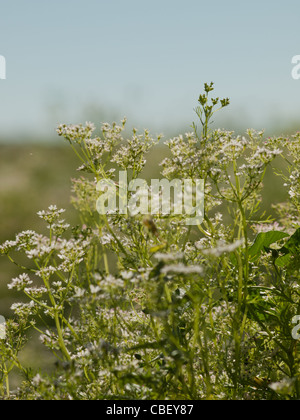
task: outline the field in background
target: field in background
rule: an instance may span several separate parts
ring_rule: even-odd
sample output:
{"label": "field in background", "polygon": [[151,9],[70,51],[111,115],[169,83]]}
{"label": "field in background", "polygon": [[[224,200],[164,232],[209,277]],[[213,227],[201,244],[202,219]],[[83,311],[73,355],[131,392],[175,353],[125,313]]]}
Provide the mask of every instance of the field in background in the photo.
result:
{"label": "field in background", "polygon": [[[53,146],[47,145],[0,145],[0,243],[14,239],[16,234],[24,230],[34,230],[45,233],[45,225],[36,213],[40,210],[48,208],[52,204],[56,204],[58,208],[63,208],[67,210],[64,216],[67,222],[73,225],[79,224],[76,214],[70,201],[71,193],[71,178],[76,178],[82,176],[76,169],[80,164],[68,144],[57,145]],[[10,316],[9,309],[16,297],[13,293],[8,291],[7,286],[13,276],[19,274],[19,269],[15,267],[5,258],[0,258],[0,314],[4,316]],[[158,177],[159,168],[156,164],[162,157],[161,151],[157,156],[149,156],[150,162],[144,173],[145,177]]]}
{"label": "field in background", "polygon": [[[71,178],[80,177],[80,173],[75,170],[80,165],[67,143],[60,146],[47,144],[5,145],[0,145],[0,244],[9,239],[13,240],[16,234],[23,230],[31,229],[41,233],[45,232],[44,222],[35,214],[40,210],[48,208],[52,204],[56,204],[58,208],[63,208],[67,210],[64,216],[67,222],[74,226],[80,223],[70,202],[71,190]],[[19,299],[19,295],[7,289],[7,285],[13,277],[21,273],[18,268],[13,266],[6,258],[0,258],[0,314],[7,318],[11,316],[10,306]],[[37,336],[30,346],[25,347],[21,359],[27,364],[38,368],[49,369],[53,367],[53,355],[40,345]],[[267,176],[265,182],[264,202],[262,204],[262,209],[271,212],[271,204],[285,200],[286,195],[280,179],[274,183],[274,179]],[[142,175],[147,179],[159,177],[160,169],[158,164],[167,153],[167,147],[161,146],[148,156],[148,162]],[[19,378],[15,377],[12,381],[13,387],[19,383]]]}
{"label": "field in background", "polygon": [[[13,240],[16,234],[23,230],[32,229],[43,233],[44,225],[36,214],[39,210],[48,208],[49,205],[54,204],[67,210],[64,216],[72,225],[80,223],[76,218],[76,214],[70,202],[71,190],[71,178],[81,176],[76,170],[79,163],[67,144],[61,146],[39,145],[28,145],[0,145],[0,244],[9,239]],[[19,273],[18,268],[13,266],[6,258],[0,258],[0,313],[5,316],[9,316],[9,308],[14,299],[13,293],[8,293],[7,284],[15,274]],[[267,176],[265,183],[265,200],[262,204],[262,208],[271,211],[271,204],[285,200],[286,194],[279,179],[277,184]],[[166,147],[162,146],[150,155],[143,175],[147,179],[160,177],[158,163],[167,152]]]}
{"label": "field in background", "polygon": [[[29,145],[16,145],[12,146],[6,145],[0,145],[0,244],[9,239],[13,240],[17,233],[23,230],[32,229],[38,231],[45,228],[35,213],[57,202],[57,206],[68,209],[68,218],[72,218],[72,208],[70,204],[70,174],[76,177],[76,162],[67,145],[60,147]],[[18,267],[14,268],[5,257],[0,259],[0,311],[3,316],[8,316],[13,296],[8,297],[7,283],[18,271]]]}

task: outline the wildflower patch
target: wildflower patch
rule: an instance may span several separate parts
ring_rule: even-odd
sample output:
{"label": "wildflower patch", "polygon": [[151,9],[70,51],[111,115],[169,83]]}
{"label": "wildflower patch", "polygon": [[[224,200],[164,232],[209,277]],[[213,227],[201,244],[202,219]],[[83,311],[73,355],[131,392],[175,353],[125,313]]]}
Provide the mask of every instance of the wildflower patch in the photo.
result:
{"label": "wildflower patch", "polygon": [[[202,223],[204,215],[204,180],[194,179],[176,179],[171,181],[167,179],[152,179],[149,187],[146,180],[138,178],[132,180],[128,185],[128,175],[127,171],[120,171],[118,182],[107,179],[100,180],[97,184],[97,191],[103,192],[98,199],[96,205],[98,213],[102,215],[109,214],[116,214],[127,215],[128,213],[133,216],[138,214],[147,215],[185,215],[186,219],[186,225],[196,225]],[[174,191],[173,198],[171,192],[172,188]],[[132,194],[128,198],[128,192]]]}
{"label": "wildflower patch", "polygon": [[[78,213],[77,225],[68,224],[64,210],[52,205],[36,215],[46,224],[43,233],[26,229],[0,245],[0,255],[9,259],[19,271],[7,283],[13,301],[9,319],[0,318],[0,399],[124,400],[128,401],[228,399],[239,400],[300,399],[299,285],[300,263],[300,133],[285,137],[266,138],[263,131],[247,130],[242,136],[222,129],[211,130],[210,122],[216,111],[229,105],[229,99],[211,98],[212,84],[205,84],[195,110],[201,127],[193,123],[191,131],[174,137],[157,146],[163,136],[152,137],[149,130],[125,132],[126,118],[119,123],[103,123],[97,134],[95,124],[59,125],[57,132],[70,146],[79,159],[78,175],[72,182],[72,202]],[[22,350],[30,347],[34,329],[41,343],[56,358],[50,371],[23,366]],[[157,169],[157,177],[148,182],[142,177],[149,151],[156,147],[164,147],[166,152]],[[285,202],[273,204],[272,215],[260,205],[271,198],[264,186],[267,170],[275,185],[284,188]],[[154,403],[150,414],[188,414],[193,405]],[[119,408],[131,405],[109,404],[111,414],[125,413]],[[18,371],[23,380],[15,388],[12,376]],[[127,410],[126,414],[138,417],[141,412]]]}

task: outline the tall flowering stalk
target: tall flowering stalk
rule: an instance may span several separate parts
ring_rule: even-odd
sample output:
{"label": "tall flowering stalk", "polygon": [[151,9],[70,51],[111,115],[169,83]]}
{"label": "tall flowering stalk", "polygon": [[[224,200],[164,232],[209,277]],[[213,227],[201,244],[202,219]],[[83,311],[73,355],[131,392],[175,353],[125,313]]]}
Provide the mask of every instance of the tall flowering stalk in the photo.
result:
{"label": "tall flowering stalk", "polygon": [[[242,137],[230,131],[210,129],[211,121],[217,111],[229,105],[229,99],[210,98],[214,88],[212,83],[205,85],[195,110],[201,125],[201,131],[194,122],[191,131],[160,143],[161,135],[153,138],[148,130],[126,132],[126,118],[119,125],[104,123],[97,134],[95,124],[59,125],[57,133],[68,142],[78,158],[80,175],[72,181],[72,202],[79,215],[80,225],[71,227],[62,217],[64,210],[51,206],[37,215],[47,223],[48,235],[40,234],[32,230],[22,232],[0,246],[0,252],[19,268],[20,274],[7,283],[9,290],[23,296],[23,301],[14,303],[11,308],[14,315],[6,323],[6,337],[0,341],[0,391],[2,398],[49,399],[300,399],[299,364],[299,342],[293,338],[291,322],[299,312],[300,229],[299,208],[299,136],[266,138],[263,132],[248,130]],[[171,181],[177,179],[203,179],[205,183],[205,214],[202,223],[195,226],[185,226],[185,215],[158,214],[154,216],[113,212],[99,214],[95,208],[99,193],[96,187],[100,180],[110,180],[120,194],[117,173],[126,169],[130,181],[138,179],[147,164],[147,154],[155,147],[169,153],[160,163],[161,175]],[[41,343],[52,352],[57,361],[51,375],[28,369],[21,362],[20,355],[32,328],[39,332]],[[265,197],[264,180],[272,168],[274,183],[282,176],[286,191],[286,202],[276,206],[277,219],[261,212],[260,205]],[[11,390],[10,377],[15,368],[21,372],[24,381],[17,389]],[[127,203],[135,192],[127,191]]]}

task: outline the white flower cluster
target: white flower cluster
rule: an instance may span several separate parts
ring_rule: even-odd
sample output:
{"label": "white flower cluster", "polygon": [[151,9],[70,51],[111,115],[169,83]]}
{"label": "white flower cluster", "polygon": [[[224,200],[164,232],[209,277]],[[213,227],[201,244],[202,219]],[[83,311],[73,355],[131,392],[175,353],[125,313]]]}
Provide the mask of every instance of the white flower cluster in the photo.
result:
{"label": "white flower cluster", "polygon": [[275,223],[257,224],[253,224],[252,227],[255,231],[257,233],[265,233],[271,231],[282,231],[285,229],[277,222],[273,222]]}
{"label": "white flower cluster", "polygon": [[121,125],[117,125],[116,123],[111,124],[105,123],[103,124],[101,129],[102,133],[102,138],[98,137],[87,139],[85,143],[86,143],[87,148],[91,154],[95,159],[100,159],[104,153],[111,153],[114,147],[123,141],[122,132],[125,130],[126,118],[121,121]]}
{"label": "white flower cluster", "polygon": [[58,209],[56,205],[51,205],[46,211],[44,210],[40,211],[37,213],[39,217],[43,219],[50,224],[57,220],[60,215],[66,211],[63,209]]}
{"label": "white flower cluster", "polygon": [[166,141],[165,143],[171,151],[172,157],[170,158],[166,158],[160,163],[163,168],[163,175],[169,178],[178,175],[187,177],[191,177],[196,173],[196,168],[200,165],[202,158],[202,150],[197,149],[197,139],[194,133],[186,133],[185,136],[181,135],[178,136]]}
{"label": "white flower cluster", "polygon": [[275,149],[271,149],[264,146],[262,147],[258,147],[255,152],[252,158],[253,160],[254,161],[259,160],[265,163],[268,163],[272,161],[276,156],[281,155],[283,151],[282,150],[277,148]]}
{"label": "white flower cluster", "polygon": [[149,131],[145,129],[144,134],[137,135],[137,129],[133,129],[133,136],[126,140],[126,144],[122,146],[118,149],[114,155],[111,160],[112,163],[116,163],[120,167],[124,169],[134,169],[138,173],[142,170],[146,162],[144,156],[156,142],[160,140],[161,136],[158,136],[157,140],[153,139],[150,135]]}
{"label": "white flower cluster", "polygon": [[289,179],[289,196],[293,199],[300,201],[300,170],[298,169],[296,169],[291,172]]}
{"label": "white flower cluster", "polygon": [[33,298],[31,299],[39,299],[48,292],[47,288],[46,288],[43,286],[39,287],[26,287],[24,290],[24,292],[29,296]]}
{"label": "white flower cluster", "polygon": [[229,135],[220,137],[220,142],[222,146],[221,145],[220,153],[224,155],[225,162],[229,160],[227,159],[236,159],[240,157],[244,152],[248,143],[247,139],[243,136],[243,137],[239,136],[235,138],[233,138],[227,133]]}
{"label": "white flower cluster", "polygon": [[299,166],[300,162],[300,132],[295,133],[297,134],[291,136],[291,137],[286,139],[285,145],[288,150],[290,155],[293,159],[294,163],[295,166]]}
{"label": "white flower cluster", "polygon": [[8,288],[11,289],[15,289],[18,291],[24,290],[27,286],[32,284],[33,283],[30,279],[28,275],[29,274],[24,273],[13,279],[12,280],[10,284],[8,284]]}
{"label": "white flower cluster", "polygon": [[27,258],[35,260],[42,260],[44,259],[55,250],[56,246],[55,242],[50,242],[49,238],[46,237],[40,234],[36,234],[36,237],[31,239],[31,241],[27,243],[27,248],[25,251]]}
{"label": "white flower cluster", "polygon": [[60,124],[57,129],[57,132],[59,136],[63,136],[65,138],[70,141],[73,141],[77,143],[80,143],[85,140],[90,138],[92,134],[95,129],[95,125],[94,124],[90,122],[86,122],[85,127],[81,124],[75,125]]}
{"label": "white flower cluster", "polygon": [[187,266],[181,263],[177,263],[179,264],[175,264],[164,266],[161,271],[162,273],[167,274],[171,273],[176,274],[184,274],[182,275],[197,274],[202,275],[203,273],[203,268],[199,266],[195,266],[191,265]]}
{"label": "white flower cluster", "polygon": [[72,239],[66,240],[58,241],[57,246],[58,252],[59,250],[58,256],[62,261],[59,267],[59,269],[65,272],[71,272],[75,265],[77,265],[81,263],[88,247],[90,244],[90,240],[85,240],[77,239],[79,240]]}
{"label": "white flower cluster", "polygon": [[27,230],[22,232],[17,235],[16,234],[16,239],[13,241],[7,241],[3,243],[0,247],[0,252],[4,254],[8,254],[13,251],[18,251],[22,252],[23,251],[28,252],[38,239],[40,235],[39,235],[35,232],[31,230]]}
{"label": "white flower cluster", "polygon": [[36,275],[43,279],[49,280],[52,275],[57,272],[58,268],[53,267],[55,266],[48,265],[47,267],[43,267],[35,272]]}
{"label": "white flower cluster", "polygon": [[15,314],[21,318],[27,317],[32,314],[33,310],[36,306],[36,304],[32,299],[29,303],[25,303],[19,302],[20,303],[15,303],[11,306],[11,310],[14,311]]}
{"label": "white flower cluster", "polygon": [[219,257],[225,253],[229,253],[243,246],[244,244],[244,240],[238,240],[233,243],[224,243],[223,241],[219,241],[216,248],[203,249],[202,246],[201,242],[196,242],[195,245],[197,249],[201,250],[201,251],[204,255],[208,255],[216,257]]}
{"label": "white flower cluster", "polygon": [[8,254],[13,251],[16,247],[16,241],[7,240],[1,245],[0,246],[0,254]]}
{"label": "white flower cluster", "polygon": [[90,213],[96,210],[96,202],[99,197],[99,195],[96,189],[96,185],[95,181],[87,179],[81,177],[77,179],[72,179],[72,194],[71,201],[75,208],[83,213]]}

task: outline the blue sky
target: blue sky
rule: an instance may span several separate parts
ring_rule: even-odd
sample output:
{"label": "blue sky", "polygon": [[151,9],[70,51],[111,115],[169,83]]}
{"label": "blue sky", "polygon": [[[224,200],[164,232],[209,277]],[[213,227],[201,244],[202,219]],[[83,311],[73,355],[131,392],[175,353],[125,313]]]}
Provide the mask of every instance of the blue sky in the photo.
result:
{"label": "blue sky", "polygon": [[291,78],[292,56],[300,54],[300,0],[272,1],[217,0],[213,2],[190,0],[138,0],[11,0],[1,4],[0,23],[0,55],[5,56],[7,65],[7,80],[0,80],[0,137],[12,138],[53,136],[58,122],[84,122],[91,109],[100,124],[104,117],[121,119],[125,114],[133,125],[148,127],[156,131],[187,126],[195,119],[193,111],[204,82],[214,81],[217,96],[231,98],[231,106],[223,112],[223,118],[238,121],[242,127],[264,128],[273,123],[283,123],[288,119],[300,120],[300,81]]}

